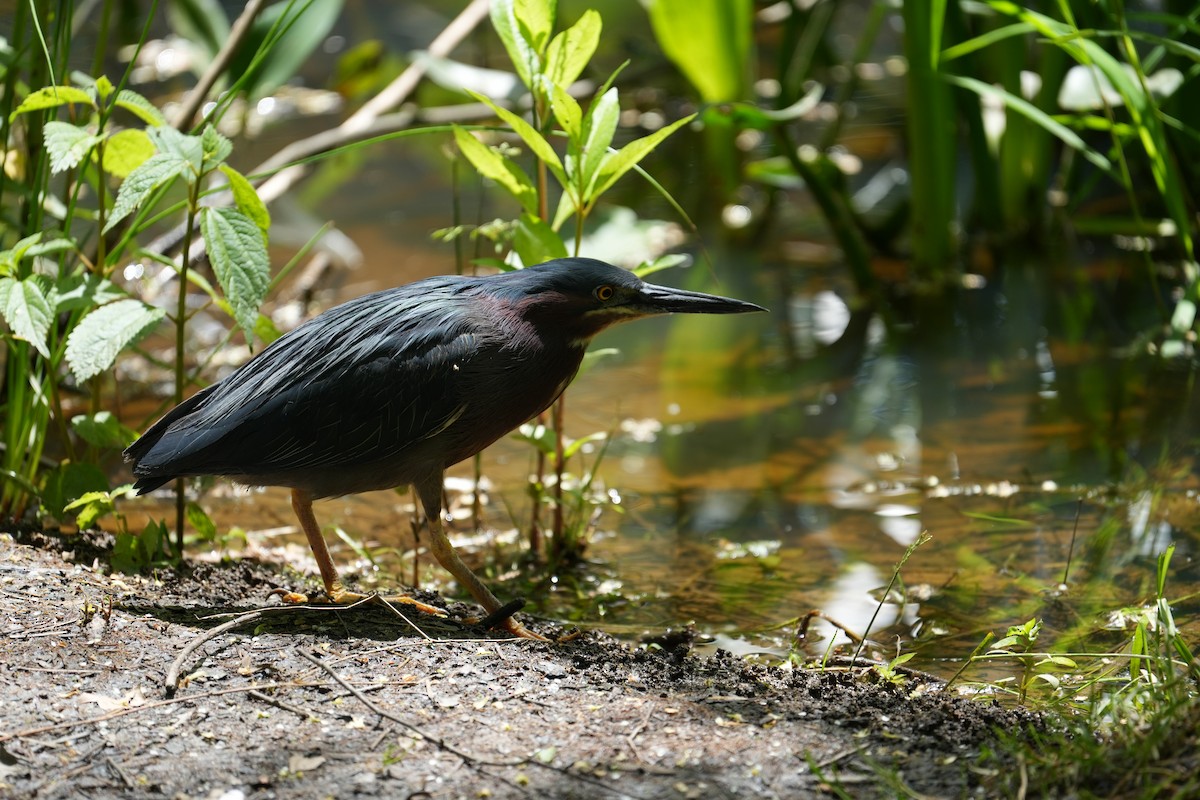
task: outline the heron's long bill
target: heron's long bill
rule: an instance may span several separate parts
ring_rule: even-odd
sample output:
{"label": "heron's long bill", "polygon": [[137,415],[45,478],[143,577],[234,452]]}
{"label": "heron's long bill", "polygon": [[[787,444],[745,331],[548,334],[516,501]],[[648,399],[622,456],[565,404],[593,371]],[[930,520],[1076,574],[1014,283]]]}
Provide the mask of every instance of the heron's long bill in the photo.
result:
{"label": "heron's long bill", "polygon": [[730,314],[767,311],[762,306],[740,300],[703,293],[671,288],[652,284],[644,284],[640,291],[645,307],[661,313],[689,313]]}

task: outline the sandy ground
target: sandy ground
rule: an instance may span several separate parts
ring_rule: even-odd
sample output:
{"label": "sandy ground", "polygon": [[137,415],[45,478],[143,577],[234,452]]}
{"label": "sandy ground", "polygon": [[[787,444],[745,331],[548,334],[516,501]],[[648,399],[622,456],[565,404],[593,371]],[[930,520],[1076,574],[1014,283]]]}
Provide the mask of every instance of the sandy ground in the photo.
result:
{"label": "sandy ground", "polygon": [[270,606],[268,591],[297,580],[277,566],[248,559],[149,577],[108,574],[106,536],[0,533],[0,797],[268,798],[383,797],[721,798],[892,797],[907,791],[937,797],[985,796],[997,759],[981,760],[999,727],[1013,733],[1038,724],[1028,713],[946,695],[938,685],[913,677],[902,686],[889,685],[870,670],[799,670],[750,664],[723,653],[703,659],[692,654],[687,635],[663,637],[655,646],[630,647],[592,632],[565,643],[498,640],[456,619],[476,609],[451,602],[448,621],[410,612],[408,621],[382,605],[330,610]]}

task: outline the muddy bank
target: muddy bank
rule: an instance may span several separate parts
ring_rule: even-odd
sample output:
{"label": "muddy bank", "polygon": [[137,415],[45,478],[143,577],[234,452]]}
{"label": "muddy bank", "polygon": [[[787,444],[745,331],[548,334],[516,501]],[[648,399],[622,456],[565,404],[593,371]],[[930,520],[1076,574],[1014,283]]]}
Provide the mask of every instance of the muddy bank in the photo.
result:
{"label": "muddy bank", "polygon": [[[1026,713],[953,697],[915,678],[897,688],[869,672],[788,670],[748,664],[725,654],[703,659],[690,654],[687,637],[665,638],[663,647],[633,648],[590,631],[565,644],[497,640],[458,621],[476,608],[451,602],[447,621],[375,606],[330,610],[270,607],[265,599],[270,589],[296,584],[278,565],[248,559],[150,576],[108,575],[104,536],[3,535],[0,551],[0,795],[15,797],[278,798],[351,797],[780,797],[829,796],[831,784],[856,797],[895,796],[897,781],[922,795],[982,795],[996,762],[978,763],[998,728],[1016,732],[1037,722]],[[167,685],[174,664],[179,686],[171,697]]]}

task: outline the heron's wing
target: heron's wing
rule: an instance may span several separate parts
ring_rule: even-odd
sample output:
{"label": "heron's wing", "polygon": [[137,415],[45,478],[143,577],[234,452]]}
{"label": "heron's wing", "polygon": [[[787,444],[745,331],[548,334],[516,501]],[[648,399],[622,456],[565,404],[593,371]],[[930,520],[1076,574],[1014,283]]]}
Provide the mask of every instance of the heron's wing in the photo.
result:
{"label": "heron's wing", "polygon": [[208,388],[161,419],[126,453],[135,463],[135,475],[144,480],[190,474],[268,475],[299,470],[321,470],[385,459],[437,434],[463,412],[454,365],[473,351],[475,333],[454,291],[410,293],[404,287],[346,303],[297,328],[220,383]]}

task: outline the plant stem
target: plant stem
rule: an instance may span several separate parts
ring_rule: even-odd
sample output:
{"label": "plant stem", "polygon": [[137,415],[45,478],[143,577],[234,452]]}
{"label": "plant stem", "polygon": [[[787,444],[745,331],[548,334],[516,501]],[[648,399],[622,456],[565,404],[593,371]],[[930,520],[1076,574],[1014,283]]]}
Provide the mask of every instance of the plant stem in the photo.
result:
{"label": "plant stem", "polygon": [[[185,237],[182,244],[181,259],[178,278],[178,295],[175,321],[176,331],[174,401],[176,405],[182,403],[186,380],[185,363],[185,356],[187,309],[187,276],[192,239],[195,234],[195,223],[199,208],[200,183],[198,179],[189,183],[189,195]],[[185,489],[185,479],[178,478],[175,485],[176,530],[175,553],[181,563],[184,555]]]}

